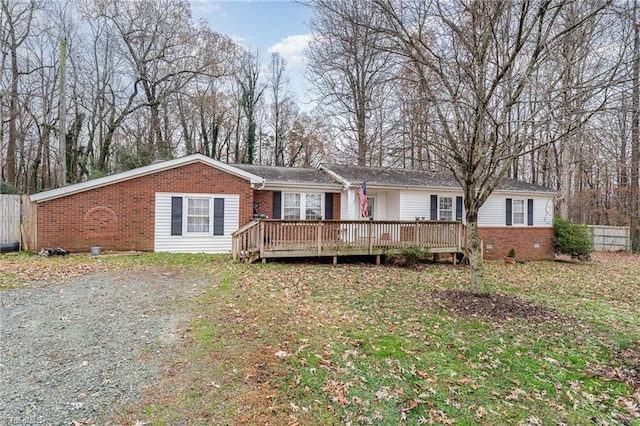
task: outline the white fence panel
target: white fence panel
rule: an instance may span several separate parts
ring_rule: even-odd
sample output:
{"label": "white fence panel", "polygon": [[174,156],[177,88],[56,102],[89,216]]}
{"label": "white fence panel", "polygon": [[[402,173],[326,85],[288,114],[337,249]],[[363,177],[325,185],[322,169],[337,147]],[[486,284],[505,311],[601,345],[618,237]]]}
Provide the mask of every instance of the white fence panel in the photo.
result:
{"label": "white fence panel", "polygon": [[20,242],[21,199],[19,195],[0,194],[0,244],[6,244]]}
{"label": "white fence panel", "polygon": [[588,225],[592,232],[594,247],[596,251],[631,251],[631,240],[629,227],[611,226]]}

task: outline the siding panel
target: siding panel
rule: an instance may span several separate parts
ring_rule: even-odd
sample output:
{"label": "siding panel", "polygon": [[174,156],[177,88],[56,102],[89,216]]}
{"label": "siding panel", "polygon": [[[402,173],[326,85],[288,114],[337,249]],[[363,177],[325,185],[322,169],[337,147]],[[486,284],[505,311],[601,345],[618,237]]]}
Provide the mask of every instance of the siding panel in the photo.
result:
{"label": "siding panel", "polygon": [[[224,194],[190,194],[156,193],[155,202],[154,250],[158,252],[211,253],[228,253],[231,249],[231,233],[239,228],[239,196]],[[219,236],[209,235],[195,235],[171,236],[171,197],[193,195],[220,198],[224,199],[224,235]]]}

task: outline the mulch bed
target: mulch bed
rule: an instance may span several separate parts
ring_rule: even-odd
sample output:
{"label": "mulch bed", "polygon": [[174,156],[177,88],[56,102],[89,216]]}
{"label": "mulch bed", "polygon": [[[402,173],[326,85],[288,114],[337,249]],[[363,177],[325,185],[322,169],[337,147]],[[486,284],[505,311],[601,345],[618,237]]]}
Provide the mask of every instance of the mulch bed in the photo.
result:
{"label": "mulch bed", "polygon": [[505,321],[516,318],[520,318],[535,322],[544,322],[558,320],[566,317],[553,309],[547,307],[536,305],[526,300],[516,298],[500,292],[488,293],[475,293],[467,290],[453,289],[443,289],[432,292],[434,297],[444,302],[444,306],[456,314],[468,317],[487,317],[495,321]]}

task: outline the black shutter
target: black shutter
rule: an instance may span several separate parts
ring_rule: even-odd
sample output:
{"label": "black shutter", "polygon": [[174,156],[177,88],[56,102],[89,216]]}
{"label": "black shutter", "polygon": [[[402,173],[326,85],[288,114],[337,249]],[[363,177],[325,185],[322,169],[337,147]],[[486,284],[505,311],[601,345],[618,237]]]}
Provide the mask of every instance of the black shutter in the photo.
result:
{"label": "black shutter", "polygon": [[463,197],[461,196],[456,196],[456,216],[455,220],[458,221],[462,221],[463,219]]}
{"label": "black shutter", "polygon": [[506,226],[512,226],[512,199],[507,197],[506,202]]}
{"label": "black shutter", "polygon": [[224,198],[214,198],[213,217],[213,235],[215,236],[224,235]]}
{"label": "black shutter", "polygon": [[334,194],[332,193],[325,193],[325,210],[324,219],[327,220],[332,220],[333,218],[333,206]]}
{"label": "black shutter", "polygon": [[528,199],[527,206],[527,225],[529,226],[533,226],[533,212],[534,214],[533,207],[533,199]]}
{"label": "black shutter", "polygon": [[272,218],[275,219],[281,219],[281,209],[282,205],[281,198],[281,192],[279,191],[273,191],[273,205]]}
{"label": "black shutter", "polygon": [[171,236],[178,236],[182,235],[182,219],[183,215],[182,211],[183,203],[183,197],[171,197]]}
{"label": "black shutter", "polygon": [[430,198],[430,219],[433,220],[437,220],[438,206],[438,196],[436,195],[431,195]]}

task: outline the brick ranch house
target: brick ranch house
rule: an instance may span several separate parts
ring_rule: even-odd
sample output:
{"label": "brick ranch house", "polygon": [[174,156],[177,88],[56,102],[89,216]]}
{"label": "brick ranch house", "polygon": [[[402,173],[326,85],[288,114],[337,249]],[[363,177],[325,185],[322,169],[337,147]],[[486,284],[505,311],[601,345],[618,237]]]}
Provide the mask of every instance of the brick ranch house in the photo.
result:
{"label": "brick ranch house", "polygon": [[[461,188],[449,174],[399,169],[362,167],[325,164],[316,169],[310,169],[226,164],[200,154],[193,154],[179,159],[169,160],[109,176],[34,194],[30,198],[37,206],[37,248],[58,247],[77,252],[88,251],[95,246],[108,250],[227,253],[231,251],[231,234],[258,215],[272,219],[413,221],[420,220],[464,221],[464,209]],[[500,259],[513,247],[523,260],[553,259],[553,199],[556,193],[548,188],[505,178],[480,211],[479,224],[486,259]],[[361,218],[357,190],[365,180],[368,189],[369,217]]]}

